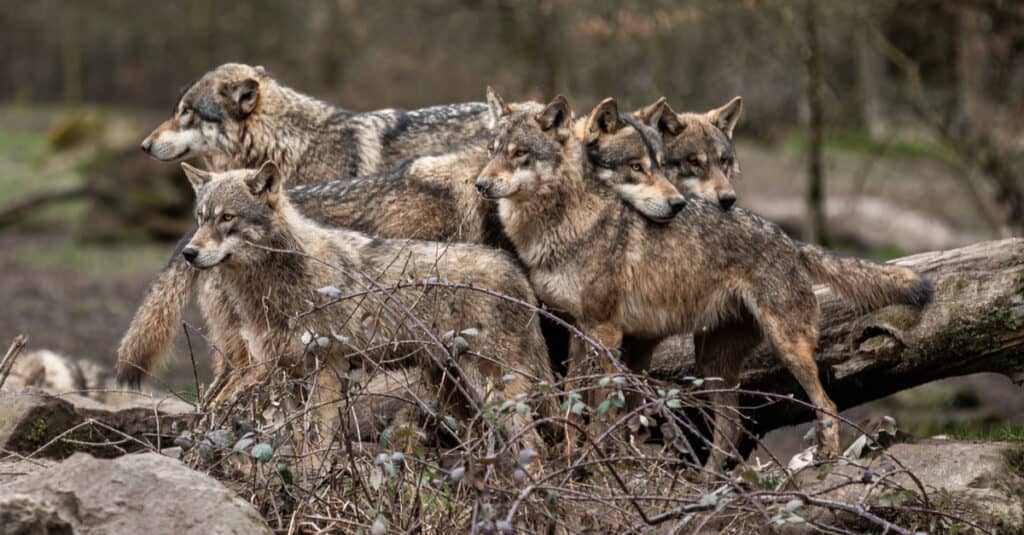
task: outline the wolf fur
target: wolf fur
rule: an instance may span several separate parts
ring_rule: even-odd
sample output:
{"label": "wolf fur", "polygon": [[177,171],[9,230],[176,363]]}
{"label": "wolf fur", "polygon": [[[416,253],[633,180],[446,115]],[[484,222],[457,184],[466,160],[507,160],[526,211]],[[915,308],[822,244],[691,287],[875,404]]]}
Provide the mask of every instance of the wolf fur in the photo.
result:
{"label": "wolf fur", "polygon": [[675,113],[663,97],[658,101],[632,114],[639,120],[658,129],[662,135],[665,146],[665,162],[664,169],[666,176],[682,193],[698,196],[727,210],[737,202],[737,196],[733,183],[742,174],[733,141],[733,132],[742,114],[743,105],[741,97],[735,97],[723,106],[701,113]]}
{"label": "wolf fur", "polygon": [[[208,169],[219,171],[238,168],[255,168],[272,158],[292,185],[379,174],[417,156],[452,153],[464,148],[482,147],[487,141],[487,106],[481,103],[457,104],[410,111],[390,109],[358,114],[323,102],[285,86],[260,67],[231,63],[219,66],[185,88],[175,104],[172,117],[156,128],[141,144],[143,151],[164,162],[196,157],[203,158]],[[194,291],[199,278],[189,275],[184,261],[178,256],[179,246],[146,295],[118,349],[118,380],[137,387],[145,373],[155,367],[163,354],[153,351],[167,347],[175,331],[154,333],[157,326],[176,325],[182,305]],[[398,218],[417,230],[411,234],[382,234],[391,237],[451,238],[422,231],[426,224]],[[373,226],[389,226],[391,218],[379,218]],[[363,199],[350,190],[346,199]]]}
{"label": "wolf fur", "polygon": [[[494,204],[481,200],[472,185],[488,158],[483,148],[471,146],[449,154],[411,159],[393,169],[356,179],[304,184],[287,188],[289,198],[300,212],[322,224],[347,228],[386,238],[402,238],[479,243],[510,249],[511,245],[501,230]],[[137,385],[143,375],[153,369],[169,347],[179,323],[180,312],[199,277],[179,256],[183,243],[177,248],[170,267],[162,272],[147,294],[120,346],[118,353],[118,372],[121,379]],[[199,292],[199,301],[215,348],[214,366],[216,376],[248,360],[244,345],[237,334],[237,315],[220,295],[217,273],[202,274],[203,290]],[[605,178],[614,182],[617,193],[654,219],[670,217],[681,207],[682,197],[668,184],[640,176],[627,185],[628,176],[618,177],[616,173],[630,174],[621,161],[623,169],[605,172]],[[625,116],[620,121],[633,123],[614,139],[607,139],[591,147],[591,156],[606,163],[615,161],[624,146],[641,142],[628,133],[642,131],[651,136],[654,131]],[[509,106],[503,102],[488,102],[489,106]]]}
{"label": "wolf fur", "polygon": [[[554,384],[543,339],[533,312],[500,298],[474,291],[408,283],[431,279],[485,288],[528,302],[536,302],[527,280],[513,255],[482,246],[403,240],[381,240],[355,231],[324,228],[298,213],[282,190],[283,176],[271,162],[256,170],[238,170],[216,175],[183,165],[197,193],[196,215],[200,227],[181,254],[197,269],[220,271],[223,296],[235,304],[241,332],[258,369],[285,368],[300,376],[310,373],[314,356],[336,363],[359,354],[385,366],[421,365],[434,371],[435,387],[445,388],[446,381],[436,379],[447,373],[427,358],[412,356],[429,350],[421,343],[410,346],[396,341],[423,340],[426,336],[404,312],[404,307],[428,325],[433,336],[475,328],[470,350],[457,358],[471,387],[483,394],[495,396],[493,385],[501,385],[508,399],[523,398],[538,381]],[[323,336],[344,337],[345,343],[334,341],[311,352],[303,332],[315,339]],[[371,292],[363,296],[343,300],[318,294],[317,288],[336,287],[343,295]],[[555,414],[551,398],[545,398],[535,410],[544,415]],[[518,414],[512,416],[513,432],[523,431],[529,420]],[[455,402],[450,410],[466,417],[466,402]],[[523,437],[533,448],[542,446],[533,431]],[[450,391],[438,393],[441,400],[465,399]],[[389,292],[375,292],[372,281],[389,288]]]}
{"label": "wolf fur", "polygon": [[141,144],[144,151],[163,162],[196,157],[204,159],[208,169],[220,171],[241,168],[254,168],[272,159],[289,179],[291,185],[334,178],[365,176],[388,169],[413,156],[449,153],[468,144],[482,145],[487,142],[486,106],[481,103],[451,104],[412,111],[389,109],[358,113],[329,104],[285,86],[261,67],[229,62],[216,68],[185,88],[173,108],[173,116],[156,128]]}
{"label": "wolf fur", "polygon": [[[839,454],[838,426],[831,416],[836,408],[822,387],[814,357],[818,338],[819,306],[812,290],[812,273],[829,272],[832,282],[847,276],[842,262],[822,267],[816,263],[832,262],[793,241],[775,225],[741,209],[726,211],[699,199],[689,202],[681,214],[665,224],[656,224],[628,206],[600,179],[577,138],[569,134],[571,112],[567,101],[559,96],[542,110],[507,111],[498,118],[491,158],[477,182],[486,196],[498,199],[501,222],[528,269],[535,292],[542,302],[575,318],[581,328],[609,348],[618,349],[625,335],[644,343],[630,345],[643,348],[621,357],[634,371],[648,367],[651,347],[667,336],[696,332],[697,364],[703,374],[723,377],[729,386],[737,384],[744,357],[765,339],[819,409],[817,432],[822,455]],[[858,283],[875,286],[874,291],[853,293],[853,298],[872,297],[865,305],[900,303],[920,305],[930,300],[930,284],[907,268],[880,265],[877,269],[901,274],[881,284],[860,272],[852,274]],[[707,468],[718,470],[741,431],[723,409],[737,406],[736,394],[715,394],[715,401],[724,407],[716,415],[713,450]],[[600,359],[607,373],[616,372],[610,361]],[[605,113],[604,102],[588,116]],[[892,279],[906,283],[893,292]]]}

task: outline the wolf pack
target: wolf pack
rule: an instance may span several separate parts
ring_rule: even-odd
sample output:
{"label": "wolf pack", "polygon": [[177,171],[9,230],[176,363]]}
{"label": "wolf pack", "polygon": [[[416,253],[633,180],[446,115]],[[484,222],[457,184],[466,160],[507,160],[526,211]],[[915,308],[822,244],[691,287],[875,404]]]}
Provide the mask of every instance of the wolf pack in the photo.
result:
{"label": "wolf pack", "polygon": [[[542,434],[533,421],[575,416],[596,427],[643,401],[634,397],[594,412],[616,384],[596,378],[648,371],[657,344],[672,336],[693,336],[698,374],[725,382],[710,395],[717,406],[708,470],[718,470],[734,459],[743,428],[733,415],[744,360],[763,343],[795,377],[817,410],[816,435],[820,457],[838,456],[840,445],[836,407],[824,389],[815,360],[820,314],[813,284],[825,284],[863,313],[891,305],[927,306],[933,296],[929,280],[906,267],[840,256],[813,244],[793,240],[775,224],[738,207],[733,182],[741,172],[732,138],[744,105],[739,97],[705,113],[677,113],[664,97],[636,111],[622,111],[610,97],[588,110],[574,109],[562,95],[546,103],[508,101],[488,87],[485,101],[406,110],[348,111],[291,89],[258,65],[223,64],[183,89],[169,117],[140,144],[156,160],[180,163],[196,194],[195,229],[181,239],[169,262],[150,287],[119,347],[117,380],[136,388],[166,355],[181,324],[182,309],[194,294],[202,310],[215,376],[207,402],[216,405],[275,374],[312,379],[320,399],[337,399],[349,380],[323,370],[418,368],[441,413],[467,422],[482,405],[509,400],[525,408],[509,411],[506,425],[516,447],[550,452],[562,440],[570,451],[581,439],[578,433]],[[559,392],[531,397],[531,392],[591,377],[583,409],[565,414]],[[183,161],[203,162],[202,170]]]}

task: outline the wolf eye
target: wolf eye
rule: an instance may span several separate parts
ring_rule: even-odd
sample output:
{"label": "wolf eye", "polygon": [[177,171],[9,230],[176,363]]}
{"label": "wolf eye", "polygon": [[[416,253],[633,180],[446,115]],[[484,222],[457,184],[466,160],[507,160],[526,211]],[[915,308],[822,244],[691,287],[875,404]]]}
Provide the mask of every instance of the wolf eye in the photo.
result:
{"label": "wolf eye", "polygon": [[228,222],[232,221],[235,217],[234,215],[230,214],[222,214],[220,220],[221,218],[221,222]]}
{"label": "wolf eye", "polygon": [[731,165],[732,159],[728,156],[723,156],[721,159],[721,165],[726,166],[727,166]]}
{"label": "wolf eye", "polygon": [[525,156],[528,155],[528,151],[525,149],[518,149],[514,151],[514,157],[516,158],[520,158]]}
{"label": "wolf eye", "polygon": [[630,165],[631,169],[636,172],[642,172],[643,170],[642,165],[637,163],[634,163]]}
{"label": "wolf eye", "polygon": [[691,157],[687,159],[688,166],[689,165],[695,167],[700,167],[701,163],[699,159],[695,157]]}

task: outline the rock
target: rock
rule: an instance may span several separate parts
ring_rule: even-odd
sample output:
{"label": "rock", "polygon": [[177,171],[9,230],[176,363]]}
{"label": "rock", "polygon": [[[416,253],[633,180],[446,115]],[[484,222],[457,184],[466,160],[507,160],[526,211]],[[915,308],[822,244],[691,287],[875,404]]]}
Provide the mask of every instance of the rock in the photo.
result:
{"label": "rock", "polygon": [[0,485],[0,533],[46,533],[40,527],[48,527],[50,533],[102,534],[117,533],[134,533],[152,535],[191,533],[218,534],[250,534],[271,533],[266,523],[252,506],[209,476],[192,470],[178,461],[155,453],[127,455],[112,460],[98,459],[84,453],[77,453],[62,462]]}
{"label": "rock", "polygon": [[[874,480],[901,465],[914,474],[925,488],[932,503],[943,503],[942,510],[1006,533],[1024,533],[1024,444],[1019,443],[942,440],[933,440],[896,444],[887,450],[888,454],[899,461],[898,465],[885,455],[860,462],[874,472]],[[819,482],[817,470],[809,470],[798,475],[803,487],[809,494],[850,479],[861,480],[865,470],[854,465],[841,465]],[[869,485],[858,483],[819,496],[820,498],[854,503],[861,499]],[[882,505],[900,497],[876,485],[868,504]],[[896,474],[889,479],[912,491],[918,488],[912,479],[905,474]],[[852,519],[837,518],[831,520],[842,522]]]}
{"label": "rock", "polygon": [[16,535],[40,533],[50,535],[73,535],[74,531],[70,523],[61,518],[56,508],[31,496],[16,494],[0,496],[0,535]]}
{"label": "rock", "polygon": [[[88,398],[72,394],[56,397],[36,388],[14,389],[0,389],[0,448],[21,454],[63,458],[77,451],[87,451],[99,457],[112,457],[139,450],[155,443],[157,429],[164,438],[165,445],[170,446],[174,438],[192,417],[191,407],[184,403],[139,397],[130,408],[115,409]],[[66,432],[61,438],[66,440],[52,440]]]}

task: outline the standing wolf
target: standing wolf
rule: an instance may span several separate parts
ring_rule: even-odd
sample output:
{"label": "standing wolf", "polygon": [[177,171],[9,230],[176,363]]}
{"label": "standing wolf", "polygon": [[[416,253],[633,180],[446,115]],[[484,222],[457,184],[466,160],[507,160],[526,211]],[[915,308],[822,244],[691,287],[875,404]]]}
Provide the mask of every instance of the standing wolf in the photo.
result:
{"label": "standing wolf", "polygon": [[[311,348],[302,333],[317,339],[331,334],[336,340],[312,352],[334,364],[357,355],[385,366],[421,365],[426,370],[434,370],[432,386],[441,388],[437,399],[454,400],[448,410],[465,417],[467,404],[450,384],[449,370],[438,370],[438,363],[419,355],[434,351],[429,342],[413,343],[445,332],[475,329],[470,348],[454,354],[468,382],[477,392],[493,396],[494,385],[501,385],[507,398],[524,400],[534,383],[554,384],[544,342],[532,311],[495,296],[468,289],[424,283],[430,280],[485,288],[530,303],[535,301],[529,284],[512,254],[476,245],[377,239],[354,231],[325,229],[298,213],[281,190],[285,178],[271,161],[257,170],[237,170],[215,175],[182,165],[197,193],[198,230],[181,253],[195,269],[220,271],[223,298],[235,304],[240,323],[234,327],[242,332],[257,367],[265,370],[282,368],[299,377],[311,374]],[[553,400],[546,395],[536,408],[540,415],[554,415]],[[523,431],[529,420],[523,414],[512,414],[513,432]],[[343,297],[318,295],[318,289],[334,285]],[[543,446],[533,431],[523,438],[533,448]]]}
{"label": "standing wolf", "polygon": [[[481,103],[440,106],[413,111],[391,110],[355,113],[323,102],[281,84],[260,67],[229,63],[211,71],[185,89],[174,107],[174,115],[152,132],[142,143],[142,149],[155,158],[169,162],[197,156],[205,160],[209,169],[220,171],[238,168],[255,168],[272,158],[292,184],[327,181],[336,178],[366,176],[392,169],[414,156],[452,153],[464,148],[481,147],[487,142],[487,107]],[[198,281],[198,274],[176,252],[151,286],[118,349],[117,375],[120,382],[138,386],[145,371],[152,369],[173,338],[181,311]],[[453,238],[422,232],[418,234],[384,234],[392,237]],[[229,325],[210,325],[214,340]],[[231,310],[215,310],[213,317],[232,318]],[[201,308],[213,310],[222,308],[218,302],[203,302]],[[420,190],[424,194],[445,192],[427,187]],[[216,286],[215,276],[204,281],[205,286]],[[380,223],[384,217],[371,221],[381,226],[394,223]]]}
{"label": "standing wolf", "polygon": [[[478,145],[469,126],[456,129],[453,114],[440,114],[451,118],[446,122],[419,123],[405,135],[427,134],[427,123],[441,132],[430,135],[432,139],[445,134],[445,130],[460,130],[451,136],[468,144],[443,155],[407,159],[394,168],[363,177],[325,182],[328,176],[294,178],[303,184],[288,187],[288,196],[299,211],[324,225],[344,227],[388,238],[408,238],[490,244],[510,248],[500,228],[494,204],[482,200],[473,189],[473,182],[488,160],[483,148],[486,136]],[[200,276],[176,254],[146,295],[118,349],[118,373],[120,380],[136,385],[145,373],[153,368],[169,347],[180,321],[181,310]],[[197,119],[193,110],[212,106],[209,102],[226,102],[229,109],[232,92],[209,92],[219,83],[231,88],[261,73],[260,69],[228,64],[208,74],[188,90],[175,108],[178,115],[162,125],[142,145],[152,153],[173,156],[186,150],[177,144],[186,144],[189,154],[214,155],[214,161],[224,165],[247,165],[241,155],[232,156],[230,150],[242,151],[243,146],[216,139],[218,130]],[[281,86],[270,78],[259,85],[275,98],[261,99],[250,115],[260,115],[262,136],[248,138],[250,154],[277,154],[297,143],[280,146],[292,131],[300,140],[311,134],[301,129],[314,127],[316,123],[298,119],[326,105]],[[199,299],[215,349],[215,375],[220,376],[235,363],[246,362],[244,344],[237,334],[237,313],[219,296],[217,274],[202,274],[204,291],[199,292]],[[663,184],[646,182],[617,188],[624,197],[651,217],[666,217],[679,209],[681,198],[676,190],[666,191]],[[281,168],[284,175],[315,168],[327,174],[329,165],[317,167],[303,163],[306,156],[288,156],[291,166]],[[309,113],[283,113],[290,101],[307,102]],[[465,114],[462,121],[487,123],[492,115]],[[345,152],[339,147],[336,157],[343,160],[362,149],[356,146]],[[220,112],[232,126],[222,129],[226,132],[240,131],[225,110]],[[608,154],[615,153],[615,144],[608,145]],[[467,105],[487,110],[487,105]],[[182,123],[189,125],[185,132],[180,131]],[[441,144],[426,145],[441,150]],[[271,124],[280,129],[275,135]],[[212,131],[204,138],[203,129]],[[291,95],[287,100],[278,94]]]}
{"label": "standing wolf", "polygon": [[[663,225],[652,222],[623,203],[604,183],[586,155],[586,147],[569,132],[571,111],[566,100],[560,96],[542,109],[501,107],[491,148],[492,158],[476,182],[483,195],[498,200],[500,220],[528,269],[535,292],[541,301],[572,316],[583,330],[609,348],[618,349],[625,335],[653,344],[671,335],[698,332],[698,366],[703,374],[723,377],[729,386],[737,384],[744,357],[765,339],[819,409],[817,431],[821,454],[831,457],[839,453],[839,429],[831,415],[836,409],[822,387],[813,354],[818,340],[819,308],[811,284],[819,279],[865,309],[900,303],[922,306],[931,300],[931,285],[911,269],[837,257],[815,246],[795,243],[773,224],[741,209],[726,211],[696,199],[679,215]],[[707,467],[717,471],[741,430],[719,409],[715,420],[714,448]],[[597,138],[616,135],[619,124],[597,118],[614,116],[614,101],[604,101],[584,119]],[[640,371],[649,364],[650,352],[643,350],[621,355],[630,368]],[[719,405],[736,407],[736,394],[716,394]],[[615,373],[611,362],[601,358],[605,371]],[[651,149],[663,154],[663,146]]]}

